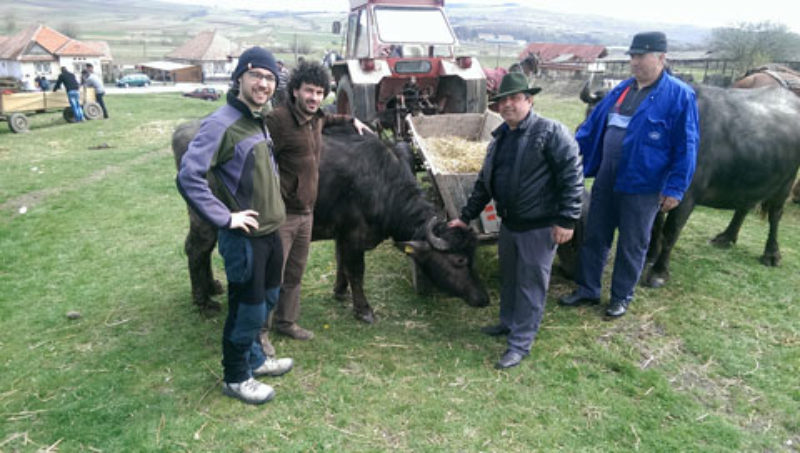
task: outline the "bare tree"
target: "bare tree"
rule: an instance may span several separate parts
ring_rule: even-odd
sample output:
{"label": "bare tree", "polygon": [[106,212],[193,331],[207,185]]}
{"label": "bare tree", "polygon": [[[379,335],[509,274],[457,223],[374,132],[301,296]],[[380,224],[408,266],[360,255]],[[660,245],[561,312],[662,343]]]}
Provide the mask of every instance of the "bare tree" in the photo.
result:
{"label": "bare tree", "polygon": [[59,26],[58,31],[67,36],[71,38],[76,39],[80,33],[80,28],[78,24],[74,22],[64,22]]}
{"label": "bare tree", "polygon": [[786,25],[767,22],[758,23],[741,23],[734,27],[728,27],[716,28],[712,30],[710,48],[716,52],[732,60],[734,66],[738,72],[743,73],[748,69],[771,62],[784,61],[795,58],[800,47],[800,35],[790,32]]}
{"label": "bare tree", "polygon": [[5,34],[11,34],[16,31],[16,14],[14,10],[9,11],[4,18]]}

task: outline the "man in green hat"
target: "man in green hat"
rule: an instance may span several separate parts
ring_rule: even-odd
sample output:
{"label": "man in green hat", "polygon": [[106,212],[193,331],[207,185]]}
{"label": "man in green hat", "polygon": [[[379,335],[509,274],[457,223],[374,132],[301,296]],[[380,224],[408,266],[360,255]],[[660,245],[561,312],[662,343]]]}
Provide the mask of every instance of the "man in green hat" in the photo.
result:
{"label": "man in green hat", "polygon": [[525,74],[516,72],[504,75],[497,95],[489,100],[495,103],[504,123],[495,130],[485,159],[472,192],[458,219],[452,220],[448,226],[467,228],[467,224],[478,215],[493,198],[502,223],[498,240],[498,250],[502,283],[500,298],[499,324],[483,327],[482,332],[492,336],[507,335],[507,350],[494,366],[499,369],[516,366],[528,355],[542,319],[552,263],[557,246],[570,240],[581,211],[583,188],[582,167],[577,144],[569,130],[561,123],[537,115],[533,110],[533,97],[541,88],[530,88]]}

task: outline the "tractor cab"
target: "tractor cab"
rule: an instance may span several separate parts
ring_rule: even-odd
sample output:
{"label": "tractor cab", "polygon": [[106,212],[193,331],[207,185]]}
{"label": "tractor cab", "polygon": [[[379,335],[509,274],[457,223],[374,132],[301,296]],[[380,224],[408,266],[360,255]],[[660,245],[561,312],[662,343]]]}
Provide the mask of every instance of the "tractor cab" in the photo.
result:
{"label": "tractor cab", "polygon": [[468,56],[457,56],[454,52],[457,40],[444,11],[444,0],[350,0],[351,7],[346,26],[344,59],[333,64],[332,71],[337,84],[336,99],[338,112],[350,114],[381,129],[392,129],[397,139],[407,139],[405,115],[452,113],[482,113],[487,107],[485,76],[477,60]]}

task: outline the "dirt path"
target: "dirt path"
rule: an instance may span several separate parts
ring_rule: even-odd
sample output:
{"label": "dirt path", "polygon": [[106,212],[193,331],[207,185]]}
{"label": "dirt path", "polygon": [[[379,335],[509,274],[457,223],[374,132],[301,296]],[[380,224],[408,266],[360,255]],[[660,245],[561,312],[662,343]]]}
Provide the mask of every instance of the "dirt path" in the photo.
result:
{"label": "dirt path", "polygon": [[167,149],[159,149],[139,155],[132,159],[118,164],[108,166],[93,173],[66,186],[54,187],[33,191],[8,200],[0,205],[0,212],[9,213],[11,218],[21,215],[40,204],[49,197],[53,195],[59,195],[65,192],[71,192],[85,187],[111,176],[121,173],[126,170],[132,165],[137,165],[148,162],[164,154],[171,154],[171,150]]}

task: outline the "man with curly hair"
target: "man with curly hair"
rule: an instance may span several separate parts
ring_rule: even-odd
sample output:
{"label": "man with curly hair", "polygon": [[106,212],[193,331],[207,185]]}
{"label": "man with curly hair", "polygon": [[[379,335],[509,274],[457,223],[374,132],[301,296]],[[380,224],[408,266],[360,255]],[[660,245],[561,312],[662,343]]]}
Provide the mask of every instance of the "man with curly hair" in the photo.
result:
{"label": "man with curly hair", "polygon": [[[311,240],[314,205],[317,197],[319,164],[322,150],[322,130],[325,126],[351,122],[359,133],[371,130],[357,119],[350,116],[324,113],[320,108],[323,100],[330,91],[330,77],[326,69],[320,63],[303,61],[292,71],[287,87],[288,101],[277,106],[267,117],[267,124],[275,146],[275,156],[279,167],[281,192],[286,208],[287,220],[279,229],[284,259],[283,278],[278,302],[272,320],[273,328],[279,333],[298,340],[311,340],[313,332],[299,326],[301,280],[305,269]],[[261,336],[267,355],[273,350],[265,334]]]}

